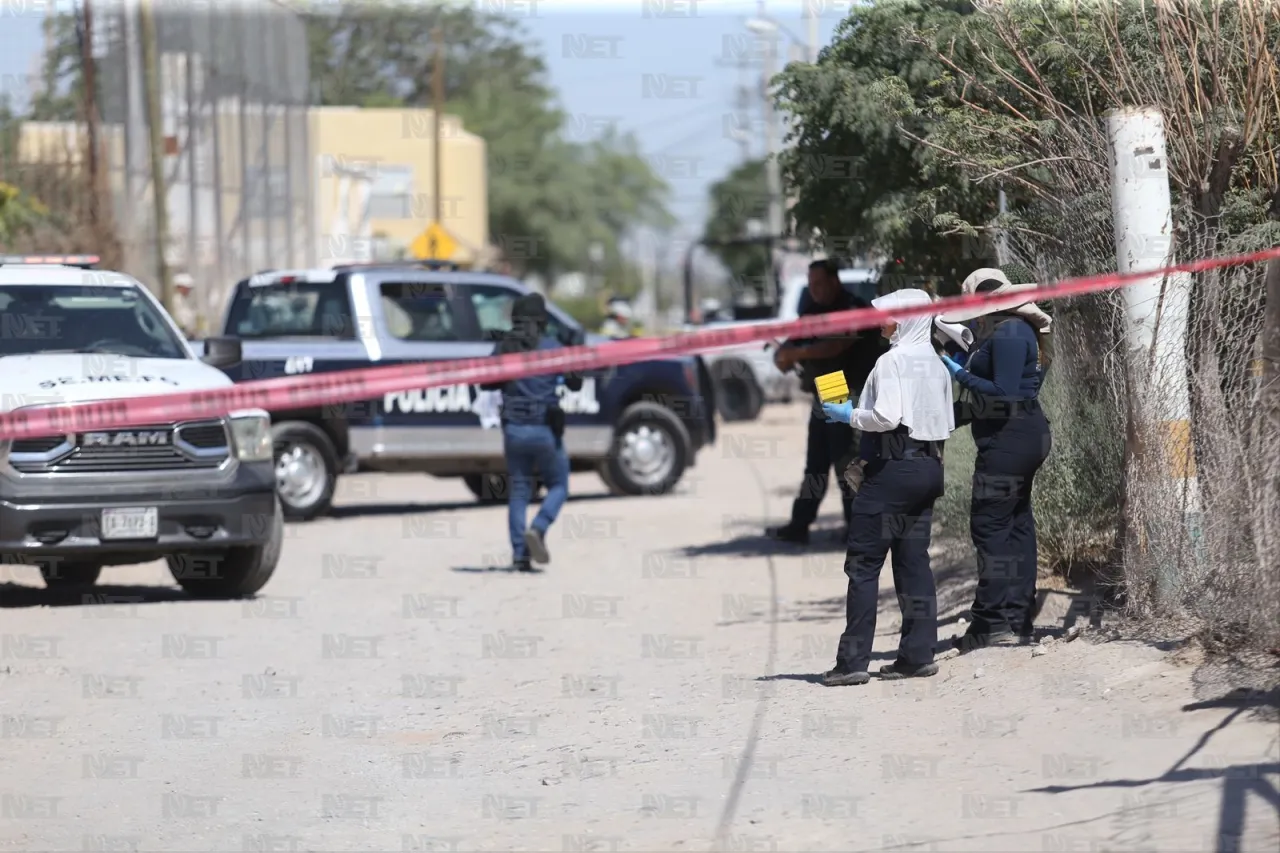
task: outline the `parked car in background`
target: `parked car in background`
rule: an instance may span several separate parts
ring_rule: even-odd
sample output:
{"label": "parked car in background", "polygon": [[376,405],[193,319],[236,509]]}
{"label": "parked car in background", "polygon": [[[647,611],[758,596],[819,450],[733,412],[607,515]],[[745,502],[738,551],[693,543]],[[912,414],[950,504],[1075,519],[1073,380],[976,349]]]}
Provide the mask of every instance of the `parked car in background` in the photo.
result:
{"label": "parked car in background", "polygon": [[[795,373],[783,373],[775,367],[771,343],[755,342],[716,350],[703,355],[715,385],[715,399],[720,414],[727,422],[755,420],[766,403],[789,402],[800,393],[801,382]],[[793,320],[798,318],[801,297],[807,288],[807,275],[800,275],[785,281],[776,317],[765,320],[750,320],[744,321],[718,320],[706,325],[725,326],[750,326],[780,320]],[[855,268],[840,270],[840,279],[848,291],[868,301],[875,297],[879,274],[875,269]]]}

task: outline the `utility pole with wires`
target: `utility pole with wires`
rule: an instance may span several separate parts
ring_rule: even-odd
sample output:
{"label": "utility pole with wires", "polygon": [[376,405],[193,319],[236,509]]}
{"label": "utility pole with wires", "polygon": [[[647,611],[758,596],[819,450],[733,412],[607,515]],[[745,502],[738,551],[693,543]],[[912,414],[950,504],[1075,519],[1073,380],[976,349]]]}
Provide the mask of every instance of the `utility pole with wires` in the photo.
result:
{"label": "utility pole with wires", "polygon": [[[83,93],[83,109],[87,140],[86,162],[90,183],[88,206],[89,218],[94,240],[102,240],[102,231],[101,206],[103,186],[101,179],[99,138],[100,122],[97,93],[96,63],[94,56],[94,35],[92,11],[89,0],[82,0],[80,13],[76,21],[76,30],[79,43]],[[96,251],[103,251],[100,245]]]}
{"label": "utility pole with wires", "polygon": [[443,227],[442,160],[442,121],[445,104],[445,54],[444,31],[442,26],[438,25],[433,29],[434,57],[432,77],[433,101],[433,174],[434,218],[437,227]]}
{"label": "utility pole with wires", "polygon": [[144,87],[147,117],[155,223],[156,265],[164,307],[172,315],[177,309],[174,289],[166,255],[169,236],[167,200],[167,184],[164,172],[164,142],[158,60],[158,37],[152,0],[141,0],[138,10],[142,42]]}

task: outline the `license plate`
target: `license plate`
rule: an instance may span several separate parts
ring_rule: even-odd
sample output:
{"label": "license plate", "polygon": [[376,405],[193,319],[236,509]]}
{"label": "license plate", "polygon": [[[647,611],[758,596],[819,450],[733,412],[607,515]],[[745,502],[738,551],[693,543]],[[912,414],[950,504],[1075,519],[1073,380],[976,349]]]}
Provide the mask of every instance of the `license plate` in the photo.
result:
{"label": "license plate", "polygon": [[134,507],[124,508],[103,509],[101,517],[101,538],[114,540],[127,539],[153,539],[158,537],[158,510],[154,507]]}

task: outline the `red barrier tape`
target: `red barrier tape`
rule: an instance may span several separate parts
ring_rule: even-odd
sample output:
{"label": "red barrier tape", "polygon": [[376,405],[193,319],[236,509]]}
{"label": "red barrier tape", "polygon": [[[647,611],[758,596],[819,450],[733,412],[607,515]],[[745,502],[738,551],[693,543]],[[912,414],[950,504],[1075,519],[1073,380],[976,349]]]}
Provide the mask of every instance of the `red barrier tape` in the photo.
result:
{"label": "red barrier tape", "polygon": [[995,309],[1026,303],[1029,296],[1039,302],[1111,290],[1172,273],[1191,273],[1280,259],[1280,246],[1249,254],[1199,260],[1148,271],[1077,278],[1008,296],[976,294],[945,298],[928,305],[887,312],[865,309],[745,326],[703,329],[665,337],[632,339],[604,344],[446,362],[427,362],[245,382],[227,388],[76,404],[27,408],[0,415],[0,440],[6,440],[224,416],[233,411],[258,408],[273,411],[322,407],[377,399],[386,394],[457,384],[482,384],[533,375],[605,368],[651,358],[693,354],[753,342],[788,337],[817,337],[878,327],[890,319],[942,314],[981,303]]}

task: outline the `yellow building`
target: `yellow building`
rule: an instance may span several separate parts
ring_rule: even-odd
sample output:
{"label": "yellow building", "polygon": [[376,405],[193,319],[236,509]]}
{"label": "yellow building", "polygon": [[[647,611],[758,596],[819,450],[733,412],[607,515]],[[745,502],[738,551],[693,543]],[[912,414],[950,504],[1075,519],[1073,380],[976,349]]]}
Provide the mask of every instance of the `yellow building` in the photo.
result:
{"label": "yellow building", "polygon": [[[314,204],[319,237],[316,242],[319,265],[327,266],[338,261],[385,259],[407,253],[414,240],[434,221],[435,211],[433,113],[427,109],[320,107],[309,110],[310,151],[316,165]],[[451,259],[465,263],[485,263],[489,251],[486,152],[484,140],[466,131],[458,117],[445,114],[442,123],[440,212],[441,224],[458,248]]]}

